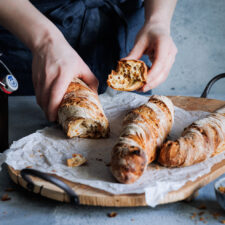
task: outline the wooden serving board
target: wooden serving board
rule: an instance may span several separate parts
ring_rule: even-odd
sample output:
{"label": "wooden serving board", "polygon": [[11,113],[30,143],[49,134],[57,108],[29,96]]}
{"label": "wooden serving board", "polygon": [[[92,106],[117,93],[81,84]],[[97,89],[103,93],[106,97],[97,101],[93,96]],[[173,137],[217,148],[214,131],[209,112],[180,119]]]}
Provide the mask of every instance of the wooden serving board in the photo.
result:
{"label": "wooden serving board", "polygon": [[[79,197],[80,204],[85,205],[101,206],[122,207],[146,206],[145,195],[143,194],[132,194],[114,195],[107,192],[84,185],[76,183],[71,182],[58,176],[54,175],[69,185],[76,193]],[[200,188],[212,181],[224,173],[225,173],[225,159],[212,167],[211,172],[203,176],[192,182],[192,181],[187,182],[183,187],[176,191],[173,191],[167,194],[160,204],[170,203],[186,199],[196,192]],[[176,106],[183,108],[187,110],[201,110],[205,111],[212,112],[221,107],[225,105],[225,101],[221,101],[212,99],[207,99],[190,97],[178,96],[170,96],[170,98]],[[69,198],[67,194],[59,188],[54,185],[40,179],[32,177],[32,179],[35,185],[34,192],[51,199],[64,202],[69,202]],[[9,174],[12,180],[26,189],[26,183],[20,175],[20,171],[15,170],[9,166],[8,168]]]}

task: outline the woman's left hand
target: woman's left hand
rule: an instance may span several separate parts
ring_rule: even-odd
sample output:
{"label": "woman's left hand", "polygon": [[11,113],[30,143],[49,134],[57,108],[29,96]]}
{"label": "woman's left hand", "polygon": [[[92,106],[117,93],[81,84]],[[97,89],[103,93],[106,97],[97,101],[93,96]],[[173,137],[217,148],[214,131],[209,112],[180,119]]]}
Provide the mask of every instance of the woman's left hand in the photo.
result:
{"label": "woman's left hand", "polygon": [[158,23],[154,24],[150,24],[146,23],[142,28],[137,35],[134,46],[129,55],[125,59],[140,59],[144,53],[145,54],[148,55],[152,63],[150,70],[148,72],[147,83],[139,90],[145,92],[156,87],[160,84],[165,81],[175,60],[175,57],[177,53],[177,49],[170,35],[170,29],[162,24]]}

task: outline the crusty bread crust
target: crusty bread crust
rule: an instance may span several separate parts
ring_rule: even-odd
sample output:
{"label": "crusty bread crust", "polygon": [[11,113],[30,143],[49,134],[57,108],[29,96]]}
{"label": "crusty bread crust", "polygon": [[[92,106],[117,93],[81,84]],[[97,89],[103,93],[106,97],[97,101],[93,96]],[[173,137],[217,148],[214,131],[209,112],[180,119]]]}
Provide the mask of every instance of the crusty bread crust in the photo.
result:
{"label": "crusty bread crust", "polygon": [[107,82],[108,86],[116,90],[121,91],[132,91],[137,90],[144,86],[146,84],[147,78],[147,67],[145,63],[143,61],[139,60],[120,60],[117,66],[116,71],[112,70],[111,74],[109,74]]}
{"label": "crusty bread crust", "polygon": [[58,110],[58,120],[60,125],[62,126],[68,137],[96,138],[107,137],[109,134],[109,123],[104,113],[101,105],[98,98],[97,94],[92,91],[85,83],[78,79],[74,79],[70,84],[65,94]]}
{"label": "crusty bread crust", "polygon": [[205,118],[196,121],[186,128],[184,130],[181,137],[175,141],[167,141],[163,146],[161,150],[158,158],[158,162],[164,166],[171,167],[180,167],[189,166],[205,160],[225,150],[225,113],[220,113],[216,112],[211,114]]}
{"label": "crusty bread crust", "polygon": [[157,149],[162,145],[166,138],[172,127],[173,122],[174,118],[174,109],[171,100],[164,96],[159,96],[153,95],[146,104],[142,105],[128,113],[125,117],[123,121],[123,129],[118,142],[114,147],[112,152],[111,163],[111,169],[112,173],[117,180],[122,183],[133,183],[142,175],[148,164],[152,162],[156,157]]}

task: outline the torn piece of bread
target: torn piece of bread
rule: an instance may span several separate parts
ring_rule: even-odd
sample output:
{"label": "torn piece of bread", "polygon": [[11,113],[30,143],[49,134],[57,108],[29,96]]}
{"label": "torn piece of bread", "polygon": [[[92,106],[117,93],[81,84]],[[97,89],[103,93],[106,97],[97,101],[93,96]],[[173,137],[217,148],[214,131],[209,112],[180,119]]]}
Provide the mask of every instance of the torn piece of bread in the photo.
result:
{"label": "torn piece of bread", "polygon": [[68,137],[95,138],[108,137],[109,133],[109,123],[104,113],[97,94],[88,87],[85,83],[80,80],[76,78],[70,84],[67,90],[59,107],[58,112],[58,123],[62,126]]}
{"label": "torn piece of bread", "polygon": [[123,121],[123,129],[118,142],[114,147],[112,151],[111,164],[111,169],[112,173],[117,180],[122,183],[132,183],[141,177],[148,164],[155,160],[158,148],[161,147],[172,127],[174,119],[174,109],[172,101],[168,98],[164,96],[153,95],[146,104],[142,105],[135,109],[129,112],[125,117]]}
{"label": "torn piece of bread", "polygon": [[118,63],[116,71],[112,70],[111,74],[109,74],[107,82],[108,86],[119,91],[132,91],[137,90],[144,86],[146,84],[147,76],[147,67],[145,63],[143,61],[139,60],[122,60],[118,62]]}
{"label": "torn piece of bread", "polygon": [[161,165],[169,167],[180,167],[189,166],[205,160],[216,155],[225,150],[225,113],[220,113],[219,109],[217,112],[213,113],[202,119],[196,121],[186,128],[184,130],[180,138],[175,141],[168,141],[163,145],[158,158],[158,161]]}
{"label": "torn piece of bread", "polygon": [[84,157],[80,154],[72,154],[72,158],[67,159],[67,166],[70,167],[75,167],[79,166],[83,164],[87,161],[85,157]]}

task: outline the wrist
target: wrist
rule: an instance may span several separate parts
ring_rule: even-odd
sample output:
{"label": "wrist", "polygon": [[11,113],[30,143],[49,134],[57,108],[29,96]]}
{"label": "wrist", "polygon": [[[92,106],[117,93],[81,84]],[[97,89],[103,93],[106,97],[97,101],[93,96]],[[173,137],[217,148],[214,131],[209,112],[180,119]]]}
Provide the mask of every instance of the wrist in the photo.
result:
{"label": "wrist", "polygon": [[64,39],[64,37],[60,31],[54,25],[50,26],[40,26],[35,30],[37,30],[37,34],[36,32],[33,32],[29,42],[28,45],[28,46],[32,52],[38,51],[44,48],[44,46],[46,46],[50,44],[56,42],[54,41]]}
{"label": "wrist", "polygon": [[166,21],[153,18],[148,19],[150,20],[145,20],[145,22],[144,26],[148,29],[158,29],[162,30],[166,33],[170,35],[170,23],[166,22]]}

